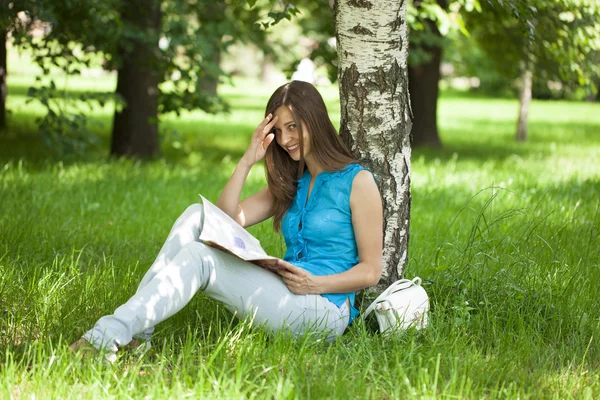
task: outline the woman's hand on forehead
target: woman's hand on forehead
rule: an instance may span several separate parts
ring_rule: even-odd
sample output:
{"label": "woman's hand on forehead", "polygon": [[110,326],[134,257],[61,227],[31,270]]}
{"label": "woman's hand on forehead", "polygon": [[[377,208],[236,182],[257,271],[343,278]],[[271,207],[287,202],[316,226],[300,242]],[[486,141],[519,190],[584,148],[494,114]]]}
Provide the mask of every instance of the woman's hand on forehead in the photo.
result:
{"label": "woman's hand on forehead", "polygon": [[278,117],[271,114],[268,114],[266,118],[259,124],[252,135],[250,143],[242,159],[248,166],[252,166],[257,162],[264,158],[267,149],[274,139],[275,135],[272,131],[273,127],[278,120]]}

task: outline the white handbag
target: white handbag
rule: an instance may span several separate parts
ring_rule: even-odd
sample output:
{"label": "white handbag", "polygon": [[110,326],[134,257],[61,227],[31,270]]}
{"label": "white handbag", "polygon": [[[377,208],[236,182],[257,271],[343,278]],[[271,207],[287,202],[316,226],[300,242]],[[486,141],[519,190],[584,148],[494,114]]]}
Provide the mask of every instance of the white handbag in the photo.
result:
{"label": "white handbag", "polygon": [[413,280],[403,279],[396,281],[391,285],[373,301],[367,309],[364,315],[365,319],[374,310],[380,329],[380,332],[388,334],[394,332],[400,332],[412,326],[418,329],[426,327],[428,322],[429,299],[427,294],[421,285],[421,279],[416,276]]}

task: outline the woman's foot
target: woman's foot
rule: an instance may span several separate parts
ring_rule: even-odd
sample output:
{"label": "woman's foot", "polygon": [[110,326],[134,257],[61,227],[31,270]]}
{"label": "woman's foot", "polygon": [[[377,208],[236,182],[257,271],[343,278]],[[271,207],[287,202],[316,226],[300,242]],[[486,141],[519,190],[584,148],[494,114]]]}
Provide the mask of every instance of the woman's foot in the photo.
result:
{"label": "woman's foot", "polygon": [[89,342],[83,338],[81,338],[70,345],[68,349],[71,352],[75,354],[81,354],[85,357],[89,356],[93,356],[98,354],[98,350],[93,346]]}
{"label": "woman's foot", "polygon": [[128,344],[123,347],[124,350],[129,351],[143,351],[147,350],[151,348],[151,344],[150,340],[144,341],[140,340],[136,338],[133,338]]}
{"label": "woman's foot", "polygon": [[[99,350],[94,347],[93,345],[83,338],[81,338],[70,345],[68,351],[76,355],[81,355],[85,359],[92,359],[98,357],[100,354]],[[115,362],[117,355],[114,353],[105,353],[103,359],[107,362],[111,364]]]}

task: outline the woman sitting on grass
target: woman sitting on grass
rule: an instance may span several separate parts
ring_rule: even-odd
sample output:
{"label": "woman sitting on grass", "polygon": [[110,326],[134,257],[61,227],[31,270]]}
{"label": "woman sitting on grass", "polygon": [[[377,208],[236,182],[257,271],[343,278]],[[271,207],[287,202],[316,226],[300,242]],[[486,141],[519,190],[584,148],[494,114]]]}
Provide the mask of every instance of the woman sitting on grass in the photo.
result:
{"label": "woman sitting on grass", "polygon": [[[156,260],[142,280],[135,295],[110,315],[100,318],[92,329],[69,347],[73,351],[106,351],[110,360],[115,358],[119,346],[136,347],[149,342],[154,326],[182,309],[198,290],[221,302],[239,317],[253,317],[253,321],[272,331],[284,330],[298,336],[308,332],[322,332],[331,340],[342,334],[358,313],[354,306],[355,291],[377,284],[381,274],[382,236],[382,210],[380,194],[371,173],[360,166],[343,144],[329,118],[323,99],[310,83],[294,81],[277,88],[266,106],[266,117],[253,133],[250,144],[218,199],[217,206],[242,226],[247,227],[273,217],[275,229],[282,232],[288,247],[283,261],[279,261],[279,274],[274,273],[199,242],[203,209],[199,203],[188,207],[175,223]],[[240,202],[240,195],[250,169],[264,157],[266,162],[268,186]]]}

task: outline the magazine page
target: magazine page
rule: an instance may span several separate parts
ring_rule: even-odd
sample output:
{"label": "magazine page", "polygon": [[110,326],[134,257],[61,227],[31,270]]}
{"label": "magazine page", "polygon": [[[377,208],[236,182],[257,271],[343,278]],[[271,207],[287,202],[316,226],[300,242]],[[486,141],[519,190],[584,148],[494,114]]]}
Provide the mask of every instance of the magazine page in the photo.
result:
{"label": "magazine page", "polygon": [[228,252],[244,260],[252,262],[268,270],[274,271],[283,267],[274,265],[279,258],[269,256],[262,248],[259,241],[255,238],[229,216],[200,194],[203,203],[204,215],[203,225],[199,239],[203,242],[209,245]]}

